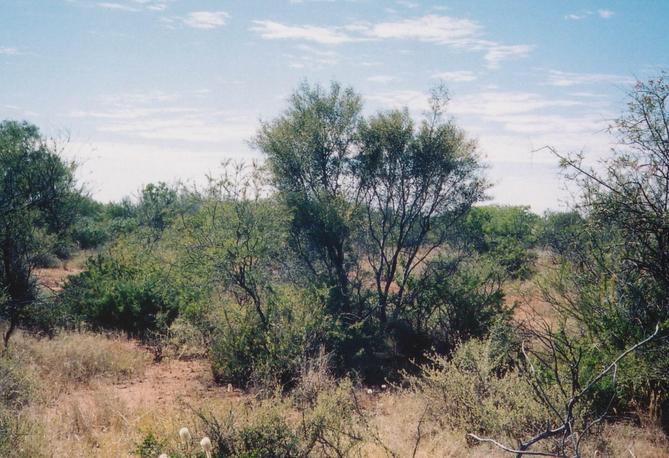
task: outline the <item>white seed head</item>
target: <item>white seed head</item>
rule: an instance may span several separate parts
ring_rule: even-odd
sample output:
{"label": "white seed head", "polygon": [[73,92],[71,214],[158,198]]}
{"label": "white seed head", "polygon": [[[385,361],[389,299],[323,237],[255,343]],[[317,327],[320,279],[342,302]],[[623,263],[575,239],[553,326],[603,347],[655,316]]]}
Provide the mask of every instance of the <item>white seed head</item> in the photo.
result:
{"label": "white seed head", "polygon": [[206,436],[201,439],[200,444],[202,449],[205,453],[207,457],[211,457],[212,445],[211,440]]}
{"label": "white seed head", "polygon": [[386,384],[382,384],[381,387],[382,390],[386,390],[387,389],[387,385]]}
{"label": "white seed head", "polygon": [[179,436],[182,442],[186,444],[190,443],[192,439],[191,435],[187,427],[182,427],[179,431]]}
{"label": "white seed head", "polygon": [[169,458],[169,456],[167,454],[163,453],[159,455],[158,458]]}
{"label": "white seed head", "polygon": [[374,390],[373,392],[373,389],[369,388],[367,390],[367,394],[371,394],[369,395],[373,394]]}

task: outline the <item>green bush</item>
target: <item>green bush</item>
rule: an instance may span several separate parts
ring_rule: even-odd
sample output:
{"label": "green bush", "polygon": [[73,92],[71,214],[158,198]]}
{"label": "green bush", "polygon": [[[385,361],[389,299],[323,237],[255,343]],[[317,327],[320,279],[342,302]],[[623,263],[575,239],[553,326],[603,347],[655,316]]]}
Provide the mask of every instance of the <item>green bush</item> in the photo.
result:
{"label": "green bush", "polygon": [[110,232],[109,223],[104,221],[97,221],[91,218],[82,218],[82,219],[73,230],[73,238],[81,249],[91,249],[101,246],[109,240],[111,235]]}
{"label": "green bush", "polygon": [[488,255],[503,267],[512,278],[530,278],[537,255],[531,250],[535,247],[537,239],[536,235],[540,221],[539,216],[529,211],[529,207],[517,206],[501,206],[491,205],[471,208],[463,221],[458,224],[454,229],[453,239],[464,244],[479,253]]}
{"label": "green bush", "polygon": [[423,335],[424,346],[418,349],[422,353],[428,350],[430,345],[441,353],[449,353],[458,342],[474,337],[482,337],[486,335],[491,326],[500,315],[508,315],[509,311],[504,305],[504,293],[502,287],[502,282],[505,275],[500,268],[488,259],[479,257],[468,260],[438,258],[430,263],[431,274],[422,278],[415,287],[416,293],[413,306],[408,315],[412,320],[412,328]]}
{"label": "green bush", "polygon": [[363,422],[354,400],[351,382],[346,379],[337,382],[331,379],[311,400],[288,398],[278,395],[269,399],[250,401],[241,409],[231,410],[222,418],[208,413],[198,412],[199,419],[203,423],[204,434],[212,440],[215,457],[262,458],[271,458],[278,457],[287,458],[313,456],[333,457],[354,456],[363,441]]}
{"label": "green bush", "polygon": [[156,439],[153,433],[149,432],[144,437],[140,443],[136,446],[135,453],[141,458],[156,458],[161,454],[164,444]]}
{"label": "green bush", "polygon": [[178,296],[184,293],[178,292],[178,285],[169,277],[169,267],[155,254],[132,240],[121,239],[105,251],[87,261],[86,270],[80,274],[69,278],[60,297],[63,306],[73,319],[86,321],[95,328],[121,330],[130,335],[145,338],[152,332],[166,329],[178,314]]}
{"label": "green bush", "polygon": [[534,393],[522,374],[514,369],[510,369],[503,361],[507,358],[500,358],[492,340],[470,340],[459,347],[450,361],[440,355],[433,355],[428,363],[424,365],[422,376],[409,376],[408,382],[429,408],[428,412],[433,421],[465,433],[474,433],[497,438],[524,439],[545,427],[550,415],[539,401],[535,398]]}
{"label": "green bush", "polygon": [[262,389],[272,389],[276,386],[288,387],[293,384],[301,363],[305,358],[316,353],[321,345],[327,344],[333,328],[333,323],[323,311],[323,298],[316,294],[284,288],[279,290],[269,301],[265,314],[268,325],[265,327],[253,308],[231,302],[222,305],[214,330],[210,353],[213,373],[216,380],[221,383],[232,383],[242,386],[255,386]]}

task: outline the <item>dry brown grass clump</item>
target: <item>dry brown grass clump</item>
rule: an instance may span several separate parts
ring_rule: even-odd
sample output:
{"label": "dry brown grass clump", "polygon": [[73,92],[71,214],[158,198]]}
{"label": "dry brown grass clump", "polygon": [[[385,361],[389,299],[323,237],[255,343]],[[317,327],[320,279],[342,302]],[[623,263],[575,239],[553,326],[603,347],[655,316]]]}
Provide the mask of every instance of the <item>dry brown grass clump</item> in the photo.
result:
{"label": "dry brown grass clump", "polygon": [[56,383],[66,389],[73,386],[89,384],[91,381],[103,379],[114,381],[118,381],[139,375],[143,372],[149,361],[147,353],[132,342],[117,336],[110,336],[84,332],[80,333],[63,333],[52,339],[37,339],[23,335],[17,335],[15,341],[15,354],[27,364],[34,366],[41,375],[52,384]]}

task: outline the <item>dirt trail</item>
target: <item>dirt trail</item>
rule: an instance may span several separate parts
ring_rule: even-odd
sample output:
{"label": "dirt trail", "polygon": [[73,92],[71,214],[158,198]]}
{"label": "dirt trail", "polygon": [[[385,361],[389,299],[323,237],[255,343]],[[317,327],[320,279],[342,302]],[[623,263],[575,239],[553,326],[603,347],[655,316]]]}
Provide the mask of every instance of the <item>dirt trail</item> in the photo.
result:
{"label": "dirt trail", "polygon": [[223,397],[240,396],[235,392],[228,392],[226,387],[216,385],[213,381],[208,363],[203,360],[180,361],[176,360],[165,360],[159,363],[150,364],[143,376],[139,378],[112,385],[113,391],[123,403],[134,408],[141,407],[147,407],[159,409],[174,404],[175,400],[179,399],[187,402],[215,397]]}
{"label": "dirt trail", "polygon": [[68,277],[82,272],[83,269],[76,267],[59,267],[55,268],[41,268],[35,269],[35,274],[38,280],[39,285],[52,291],[60,291]]}

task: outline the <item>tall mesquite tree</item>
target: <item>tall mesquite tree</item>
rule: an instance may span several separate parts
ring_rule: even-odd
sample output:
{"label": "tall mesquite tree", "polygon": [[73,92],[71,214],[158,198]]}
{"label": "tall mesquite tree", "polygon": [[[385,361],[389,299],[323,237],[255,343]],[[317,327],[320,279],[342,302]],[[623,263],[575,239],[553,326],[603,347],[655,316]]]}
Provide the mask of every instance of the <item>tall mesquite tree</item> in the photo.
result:
{"label": "tall mesquite tree", "polygon": [[254,142],[267,157],[274,185],[284,200],[292,216],[291,231],[291,244],[318,282],[332,288],[331,306],[335,312],[348,317],[354,312],[352,302],[353,280],[351,274],[356,263],[351,237],[356,216],[355,183],[352,179],[351,162],[359,146],[359,127],[361,120],[361,98],[350,89],[343,89],[337,84],[332,85],[329,92],[305,84],[291,97],[289,110],[272,122],[263,124]]}
{"label": "tall mesquite tree", "polygon": [[[407,295],[407,286],[414,273],[446,240],[448,227],[462,217],[472,204],[482,199],[485,183],[481,176],[475,143],[467,139],[463,131],[452,123],[442,121],[444,99],[434,96],[432,114],[417,129],[407,111],[392,111],[374,116],[362,125],[360,131],[360,148],[355,160],[355,180],[358,184],[365,222],[366,237],[369,242],[366,258],[373,271],[379,318],[386,322],[388,308],[392,303],[395,316],[400,316],[406,303],[412,300]],[[434,224],[438,216],[444,224]]]}
{"label": "tall mesquite tree", "polygon": [[27,123],[4,121],[0,125],[0,317],[9,323],[3,337],[5,348],[12,333],[22,319],[25,308],[35,300],[37,295],[33,270],[42,255],[53,252],[54,248],[70,229],[77,211],[77,192],[73,176],[73,166],[60,159],[54,146],[46,141],[40,134],[38,128]]}
{"label": "tall mesquite tree", "polygon": [[372,315],[385,324],[392,309],[392,319],[401,317],[404,304],[411,299],[407,292],[410,280],[435,250],[445,244],[447,224],[435,224],[437,217],[442,221],[456,221],[476,202],[482,199],[486,187],[475,145],[454,123],[442,116],[446,98],[436,94],[432,99],[432,110],[426,120],[416,126],[407,111],[390,111],[367,118],[363,116],[360,96],[333,83],[328,90],[304,84],[292,97],[288,110],[274,121],[263,125],[254,143],[265,154],[274,185],[286,203],[292,218],[292,243],[315,277],[331,288],[331,309],[345,318],[356,322]]}

